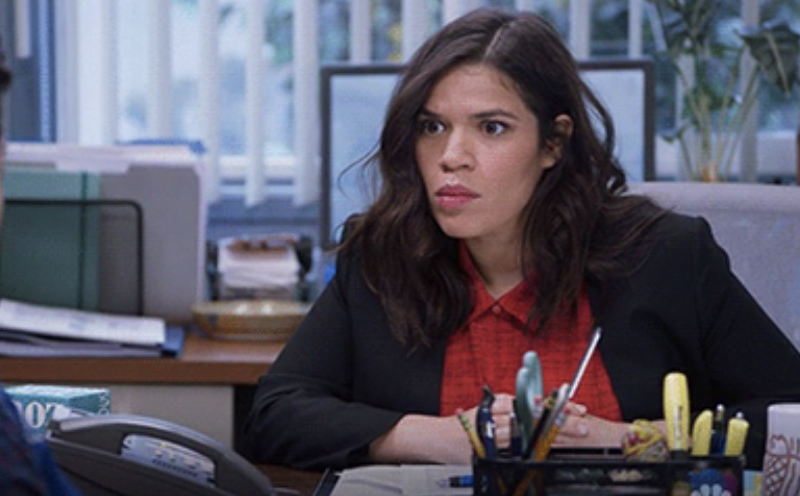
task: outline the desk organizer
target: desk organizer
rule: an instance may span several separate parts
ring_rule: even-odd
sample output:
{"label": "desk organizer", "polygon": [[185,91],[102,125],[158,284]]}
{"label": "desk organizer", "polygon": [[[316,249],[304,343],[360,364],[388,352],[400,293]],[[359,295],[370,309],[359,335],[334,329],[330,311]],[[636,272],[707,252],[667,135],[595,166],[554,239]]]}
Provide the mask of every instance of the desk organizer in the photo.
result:
{"label": "desk organizer", "polygon": [[473,494],[479,496],[513,496],[656,495],[666,496],[700,494],[743,495],[743,479],[744,457],[689,457],[685,461],[673,460],[662,462],[627,461],[619,454],[610,453],[598,454],[553,453],[548,460],[541,462],[525,462],[506,459],[489,460],[476,457],[473,462],[474,481]]}

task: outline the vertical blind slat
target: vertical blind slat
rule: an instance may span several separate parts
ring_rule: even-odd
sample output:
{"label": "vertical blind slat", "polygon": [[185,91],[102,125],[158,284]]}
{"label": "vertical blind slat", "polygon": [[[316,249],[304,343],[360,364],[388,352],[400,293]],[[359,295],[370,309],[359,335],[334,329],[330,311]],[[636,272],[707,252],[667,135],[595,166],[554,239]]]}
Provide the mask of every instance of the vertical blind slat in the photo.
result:
{"label": "vertical blind slat", "polygon": [[294,70],[295,85],[294,96],[295,119],[294,130],[295,155],[297,159],[295,180],[296,192],[294,199],[296,204],[304,204],[317,200],[319,190],[319,152],[318,148],[319,100],[318,90],[319,70],[319,38],[318,3],[314,1],[294,2],[294,29],[293,42],[295,51]]}
{"label": "vertical blind slat", "polygon": [[29,0],[14,0],[15,44],[15,57],[22,59],[26,59],[32,56],[32,34],[31,19],[30,4]]}
{"label": "vertical blind slat", "polygon": [[442,23],[446,24],[465,14],[470,11],[480,7],[482,2],[479,0],[444,0],[442,8]]}
{"label": "vertical blind slat", "polygon": [[629,8],[628,17],[628,57],[633,58],[642,58],[642,37],[643,27],[642,0],[629,0],[628,4]]}
{"label": "vertical blind slat", "polygon": [[535,11],[536,7],[537,0],[516,0],[515,5],[516,9],[522,11]]}
{"label": "vertical blind slat", "polygon": [[160,0],[150,0],[149,45],[149,70],[148,131],[151,138],[172,138],[172,120],[173,108],[172,104],[171,49],[170,29],[171,21],[171,2]]}
{"label": "vertical blind slat", "polygon": [[[51,29],[41,29],[38,34],[39,58],[40,91],[39,95],[40,113],[40,136],[43,141],[53,141],[56,137],[55,125],[53,111],[51,100],[51,84],[49,76],[54,71],[51,62]],[[52,4],[43,0],[39,0],[37,5],[38,17],[38,25],[50,27],[51,23],[50,12]]]}
{"label": "vertical blind slat", "polygon": [[57,95],[55,107],[56,115],[56,141],[66,143],[78,143],[80,138],[81,115],[80,108],[79,73],[79,44],[77,6],[76,0],[62,0],[55,3],[56,16],[55,27],[59,43],[55,43],[55,69],[58,75],[54,80]]}
{"label": "vertical blind slat", "polygon": [[[758,101],[754,105],[742,127],[742,134],[739,154],[741,179],[746,182],[755,182],[757,178],[758,161],[757,146],[757,129]],[[760,22],[759,0],[744,0],[742,4],[741,16],[744,25],[756,25]],[[743,92],[751,75],[756,69],[756,63],[749,53],[746,53],[743,58],[741,74],[739,83]]]}
{"label": "vertical blind slat", "polygon": [[350,61],[356,63],[368,63],[371,59],[371,35],[370,28],[371,24],[370,5],[370,0],[350,0],[350,22],[349,26],[350,30]]}
{"label": "vertical blind slat", "polygon": [[413,54],[419,47],[424,42],[427,32],[428,23],[424,0],[403,0],[402,5],[402,59],[407,62]]}
{"label": "vertical blind slat", "polygon": [[205,194],[207,202],[213,202],[219,200],[221,175],[219,170],[220,146],[220,123],[221,119],[220,84],[221,84],[218,41],[219,37],[219,0],[200,0],[200,55],[199,96],[200,116],[202,123],[202,140],[206,148],[205,161],[205,175],[204,180]]}
{"label": "vertical blind slat", "polygon": [[245,186],[245,203],[248,207],[259,203],[265,196],[264,186],[264,150],[265,134],[264,75],[263,50],[265,35],[265,9],[264,0],[249,0],[247,6],[247,36],[246,81],[246,125],[247,159]]}
{"label": "vertical blind slat", "polygon": [[569,34],[570,48],[575,58],[581,60],[589,58],[590,54],[591,22],[591,12],[592,0],[570,0],[569,7]]}
{"label": "vertical blind slat", "polygon": [[99,6],[101,15],[100,32],[100,42],[101,58],[99,72],[102,76],[102,117],[102,144],[111,145],[118,140],[118,86],[119,74],[117,60],[117,52],[118,46],[115,26],[117,15],[117,0],[104,0]]}

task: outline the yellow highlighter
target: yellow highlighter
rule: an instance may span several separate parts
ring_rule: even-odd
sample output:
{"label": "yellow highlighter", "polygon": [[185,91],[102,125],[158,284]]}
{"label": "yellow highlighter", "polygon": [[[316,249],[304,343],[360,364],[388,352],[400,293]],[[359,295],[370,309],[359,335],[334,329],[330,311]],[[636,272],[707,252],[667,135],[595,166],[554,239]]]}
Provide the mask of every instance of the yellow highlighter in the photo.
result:
{"label": "yellow highlighter", "polygon": [[666,424],[668,447],[674,456],[684,456],[688,454],[690,411],[688,389],[686,376],[679,372],[671,372],[665,376],[663,384],[663,407]]}
{"label": "yellow highlighter", "polygon": [[694,423],[692,433],[692,447],[691,452],[692,456],[708,456],[710,451],[711,436],[711,432],[713,417],[711,410],[706,409],[698,415]]}
{"label": "yellow highlighter", "polygon": [[728,421],[728,424],[724,456],[740,456],[743,452],[749,427],[749,423],[744,417],[743,412],[737,412],[736,416]]}

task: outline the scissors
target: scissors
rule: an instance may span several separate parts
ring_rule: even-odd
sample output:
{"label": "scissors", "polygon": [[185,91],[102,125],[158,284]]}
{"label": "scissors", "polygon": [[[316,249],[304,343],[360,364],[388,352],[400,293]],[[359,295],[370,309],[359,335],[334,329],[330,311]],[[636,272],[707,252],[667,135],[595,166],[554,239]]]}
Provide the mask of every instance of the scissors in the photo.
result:
{"label": "scissors", "polygon": [[542,399],[543,391],[543,379],[539,357],[535,351],[529,351],[524,354],[522,361],[522,365],[517,374],[515,386],[515,401],[516,413],[520,426],[521,435],[523,440],[527,440],[533,432],[537,415],[536,397]]}

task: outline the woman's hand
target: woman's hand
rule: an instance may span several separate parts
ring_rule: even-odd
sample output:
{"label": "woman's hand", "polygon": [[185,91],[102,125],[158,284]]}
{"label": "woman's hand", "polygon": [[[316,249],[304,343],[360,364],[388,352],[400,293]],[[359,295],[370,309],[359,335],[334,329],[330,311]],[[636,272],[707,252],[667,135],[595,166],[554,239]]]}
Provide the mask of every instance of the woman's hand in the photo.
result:
{"label": "woman's hand", "polygon": [[[470,465],[473,451],[468,437],[456,415],[445,417],[409,414],[403,417],[390,431],[370,443],[370,457],[375,463],[429,463]],[[510,445],[510,414],[513,407],[512,396],[507,394],[496,394],[492,409],[492,416],[496,425],[495,436],[497,448],[504,449]],[[477,406],[463,412],[475,428]]]}
{"label": "woman's hand", "polygon": [[555,440],[555,446],[584,447],[608,447],[619,448],[623,437],[628,430],[629,424],[621,422],[614,422],[587,414],[578,415],[570,413]]}
{"label": "woman's hand", "polygon": [[[560,431],[554,444],[558,446],[579,447],[602,447],[621,448],[623,438],[630,428],[631,423],[615,422],[585,414],[585,407],[582,415],[576,414],[574,410],[568,416],[565,424]],[[652,420],[651,423],[661,431],[662,435],[666,438],[666,426],[664,420]]]}
{"label": "woman's hand", "polygon": [[[513,409],[513,396],[503,393],[498,393],[495,396],[491,411],[495,426],[495,442],[497,449],[507,449],[510,445],[510,415]],[[476,419],[476,415],[480,405],[463,412],[472,424],[477,430]],[[456,415],[452,417],[458,421]],[[466,436],[466,431],[463,435]]]}
{"label": "woman's hand", "polygon": [[[510,445],[511,434],[510,415],[513,409],[513,396],[506,394],[496,394],[492,409],[492,417],[495,423],[495,442],[498,450],[508,449]],[[591,442],[595,441],[587,430],[589,427],[587,423],[594,419],[603,422],[607,422],[595,417],[587,416],[587,411],[585,406],[575,403],[569,403],[566,408],[567,422],[562,429],[564,436],[574,438],[579,442],[587,439]],[[474,424],[479,405],[465,412],[464,412],[470,422]],[[598,446],[595,444],[575,444],[574,440],[571,445],[582,446]],[[625,424],[619,424],[623,426],[619,440],[627,428]],[[603,426],[597,426],[597,431],[603,430]],[[619,442],[615,442],[614,446],[619,446]],[[578,420],[585,419],[585,421]]]}

